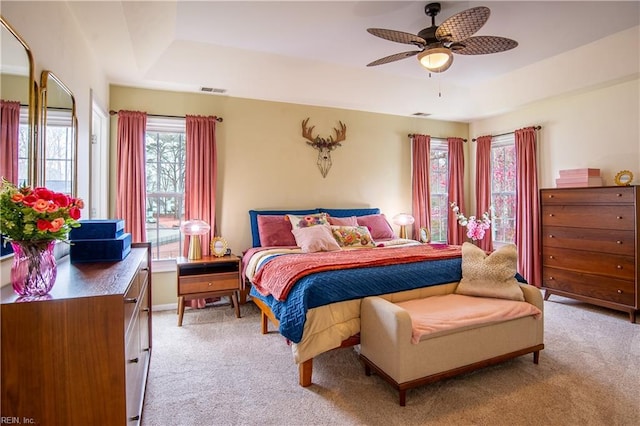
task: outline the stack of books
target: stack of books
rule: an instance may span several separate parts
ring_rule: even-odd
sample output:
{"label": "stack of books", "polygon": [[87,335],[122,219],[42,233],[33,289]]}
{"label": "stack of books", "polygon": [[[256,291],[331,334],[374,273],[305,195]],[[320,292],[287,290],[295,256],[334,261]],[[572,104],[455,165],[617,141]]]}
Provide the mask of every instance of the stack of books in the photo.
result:
{"label": "stack of books", "polygon": [[69,239],[71,243],[70,250],[70,262],[81,262],[121,261],[130,253],[132,237],[130,233],[125,233],[124,228],[125,222],[121,219],[108,219],[106,220],[80,220],[81,227],[73,228],[69,234]]}
{"label": "stack of books", "polygon": [[600,173],[600,169],[584,168],[579,169],[574,169],[560,170],[560,177],[556,179],[556,187],[559,188],[582,187],[599,187],[604,185]]}

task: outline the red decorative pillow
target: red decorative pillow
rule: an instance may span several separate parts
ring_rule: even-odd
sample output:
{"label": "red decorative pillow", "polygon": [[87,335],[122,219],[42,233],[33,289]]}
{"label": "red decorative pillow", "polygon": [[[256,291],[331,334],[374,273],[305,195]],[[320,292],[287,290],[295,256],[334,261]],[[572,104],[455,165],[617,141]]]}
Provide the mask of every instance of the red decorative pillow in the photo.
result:
{"label": "red decorative pillow", "polygon": [[345,217],[334,217],[330,216],[328,217],[329,223],[330,225],[341,226],[358,226],[357,220],[355,216]]}
{"label": "red decorative pillow", "polygon": [[296,246],[295,236],[292,233],[292,225],[290,221],[286,219],[285,215],[258,215],[257,220],[260,243],[261,247],[278,246]]}
{"label": "red decorative pillow", "polygon": [[372,239],[375,241],[382,239],[392,239],[397,237],[390,225],[383,214],[372,214],[374,215],[358,216],[357,219],[358,225],[365,226],[369,229]]}

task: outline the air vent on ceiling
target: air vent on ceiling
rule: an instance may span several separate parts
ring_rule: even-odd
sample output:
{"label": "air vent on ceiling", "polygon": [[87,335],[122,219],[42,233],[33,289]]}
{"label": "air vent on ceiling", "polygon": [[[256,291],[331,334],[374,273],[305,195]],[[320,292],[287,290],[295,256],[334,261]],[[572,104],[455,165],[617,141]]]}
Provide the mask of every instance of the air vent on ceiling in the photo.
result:
{"label": "air vent on ceiling", "polygon": [[427,117],[431,115],[431,113],[430,113],[417,112],[412,114],[413,116],[422,117]]}
{"label": "air vent on ceiling", "polygon": [[203,92],[207,93],[222,94],[226,93],[227,90],[226,89],[207,87],[201,87],[200,91]]}

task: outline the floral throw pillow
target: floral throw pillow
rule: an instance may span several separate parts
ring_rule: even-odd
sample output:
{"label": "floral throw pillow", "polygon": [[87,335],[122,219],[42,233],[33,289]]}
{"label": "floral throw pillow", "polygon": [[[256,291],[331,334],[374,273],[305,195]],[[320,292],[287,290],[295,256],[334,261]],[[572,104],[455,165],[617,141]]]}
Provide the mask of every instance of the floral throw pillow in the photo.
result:
{"label": "floral throw pillow", "polygon": [[334,237],[341,247],[374,247],[375,245],[370,233],[366,226],[330,226]]}
{"label": "floral throw pillow", "polygon": [[315,214],[302,215],[300,216],[290,214],[286,215],[287,219],[291,222],[292,228],[293,229],[305,228],[313,226],[322,225],[329,225],[328,217],[326,213],[319,213]]}

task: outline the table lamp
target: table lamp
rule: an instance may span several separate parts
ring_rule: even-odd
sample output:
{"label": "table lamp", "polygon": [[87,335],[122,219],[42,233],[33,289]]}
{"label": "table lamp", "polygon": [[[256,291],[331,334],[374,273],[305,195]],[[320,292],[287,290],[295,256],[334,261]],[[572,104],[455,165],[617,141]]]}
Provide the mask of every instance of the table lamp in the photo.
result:
{"label": "table lamp", "polygon": [[182,233],[189,236],[190,238],[188,254],[188,259],[193,260],[202,259],[202,252],[200,236],[206,234],[210,231],[210,225],[203,221],[198,219],[184,222],[180,227]]}
{"label": "table lamp", "polygon": [[413,224],[415,220],[412,215],[405,213],[401,213],[393,216],[393,221],[395,224],[400,226],[400,230],[399,237],[402,238],[407,238],[406,226]]}

